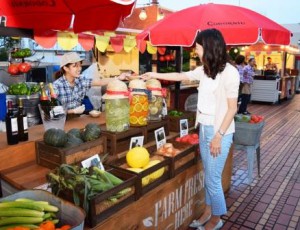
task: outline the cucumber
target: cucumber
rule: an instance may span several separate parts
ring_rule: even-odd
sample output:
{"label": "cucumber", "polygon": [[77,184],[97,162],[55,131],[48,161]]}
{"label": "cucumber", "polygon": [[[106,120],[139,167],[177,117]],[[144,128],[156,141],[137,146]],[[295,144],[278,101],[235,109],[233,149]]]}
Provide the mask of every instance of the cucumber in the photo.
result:
{"label": "cucumber", "polygon": [[41,217],[6,217],[8,218],[0,219],[0,226],[8,225],[13,224],[38,224],[42,222],[43,220],[43,218]]}
{"label": "cucumber", "polygon": [[19,208],[0,208],[0,217],[11,217],[15,216],[20,217],[26,217],[24,216],[31,217],[44,217],[42,216],[46,213],[40,211],[27,209]]}

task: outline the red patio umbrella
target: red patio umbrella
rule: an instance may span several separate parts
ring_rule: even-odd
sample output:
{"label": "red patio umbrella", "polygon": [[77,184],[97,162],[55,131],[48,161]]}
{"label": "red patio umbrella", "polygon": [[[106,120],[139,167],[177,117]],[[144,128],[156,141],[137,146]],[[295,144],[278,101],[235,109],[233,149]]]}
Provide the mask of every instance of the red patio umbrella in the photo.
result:
{"label": "red patio umbrella", "polygon": [[79,0],[47,0],[43,1],[31,0],[6,0],[0,2],[0,16],[5,17],[6,19],[6,27],[12,27],[45,30],[66,30],[73,26],[73,32],[77,33],[85,31],[110,30],[115,30],[124,18],[130,15],[136,0],[89,0],[85,1]]}
{"label": "red patio umbrella", "polygon": [[198,31],[210,28],[215,28],[221,31],[225,39],[227,45],[239,45],[254,44],[261,40],[263,43],[271,45],[289,45],[290,43],[291,32],[275,22],[260,14],[246,8],[230,5],[209,3],[187,8],[169,15],[151,26],[138,35],[137,38],[142,40],[147,39],[155,46],[182,46],[189,47],[193,45]]}

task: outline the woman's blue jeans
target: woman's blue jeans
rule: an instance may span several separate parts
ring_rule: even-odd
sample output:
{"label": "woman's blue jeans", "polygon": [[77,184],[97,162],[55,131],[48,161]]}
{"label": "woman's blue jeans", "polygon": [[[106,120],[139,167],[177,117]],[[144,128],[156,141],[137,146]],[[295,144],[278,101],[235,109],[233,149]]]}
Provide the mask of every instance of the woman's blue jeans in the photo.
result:
{"label": "woman's blue jeans", "polygon": [[213,157],[210,152],[210,145],[211,141],[215,135],[213,126],[200,125],[199,133],[200,141],[200,148],[201,158],[203,163],[205,179],[205,199],[206,205],[211,205],[212,215],[220,216],[226,214],[227,211],[225,197],[223,192],[222,183],[222,174],[225,163],[232,143],[233,138],[233,134],[224,135],[222,138],[221,147],[221,153],[217,157]]}

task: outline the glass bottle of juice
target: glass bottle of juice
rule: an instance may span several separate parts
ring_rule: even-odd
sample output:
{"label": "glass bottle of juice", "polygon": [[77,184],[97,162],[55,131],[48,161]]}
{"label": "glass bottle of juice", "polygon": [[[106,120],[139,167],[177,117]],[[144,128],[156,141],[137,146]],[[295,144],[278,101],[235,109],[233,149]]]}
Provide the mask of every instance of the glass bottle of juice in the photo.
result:
{"label": "glass bottle of juice", "polygon": [[128,98],[129,94],[127,86],[124,82],[116,79],[110,82],[107,86],[106,92],[102,97],[105,101],[106,126],[107,131],[114,132],[121,132],[125,131],[129,129],[129,100]]}
{"label": "glass bottle of juice", "polygon": [[146,88],[146,83],[143,81],[139,79],[134,79],[129,82],[129,86],[132,96],[131,95],[130,106],[130,111],[129,115],[130,119],[130,125],[133,126],[144,126],[148,124],[148,119],[149,99],[149,92]]}
{"label": "glass bottle of juice", "polygon": [[162,118],[163,103],[163,99],[166,95],[166,90],[163,88],[162,87],[160,81],[156,79],[151,79],[146,82],[147,89],[151,91],[151,95],[152,95],[151,99],[149,103],[149,118],[148,116],[149,121],[160,121]]}

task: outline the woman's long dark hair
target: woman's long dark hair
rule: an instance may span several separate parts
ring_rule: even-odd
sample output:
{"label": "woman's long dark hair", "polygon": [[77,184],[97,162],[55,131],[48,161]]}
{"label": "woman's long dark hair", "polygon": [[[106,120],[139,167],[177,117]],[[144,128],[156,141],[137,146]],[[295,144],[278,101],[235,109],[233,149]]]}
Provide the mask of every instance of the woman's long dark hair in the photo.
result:
{"label": "woman's long dark hair", "polygon": [[196,42],[197,43],[203,47],[203,56],[201,61],[202,61],[204,67],[204,71],[207,75],[209,77],[213,79],[215,79],[217,74],[222,72],[224,69],[228,60],[228,55],[226,51],[226,44],[222,35],[217,29],[207,29],[197,33]]}

